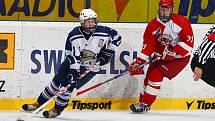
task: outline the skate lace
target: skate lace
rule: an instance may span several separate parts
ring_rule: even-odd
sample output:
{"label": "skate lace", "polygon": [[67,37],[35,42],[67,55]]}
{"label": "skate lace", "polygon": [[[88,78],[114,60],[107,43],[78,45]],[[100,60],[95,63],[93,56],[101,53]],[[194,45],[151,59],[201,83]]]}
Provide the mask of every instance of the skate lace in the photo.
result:
{"label": "skate lace", "polygon": [[134,105],[137,110],[139,110],[143,109],[143,106],[145,106],[141,103],[136,103],[138,104],[134,104]]}
{"label": "skate lace", "polygon": [[150,110],[150,106],[142,103],[138,103],[134,105],[137,110],[143,110],[144,112],[148,112],[146,111]]}
{"label": "skate lace", "polygon": [[150,110],[150,106],[145,105],[144,108],[144,112],[146,112]]}
{"label": "skate lace", "polygon": [[36,110],[39,106],[39,104],[35,103],[34,104],[30,104],[28,105],[28,109],[32,110]]}
{"label": "skate lace", "polygon": [[55,108],[52,109],[48,111],[50,117],[54,117],[59,115],[59,114]]}

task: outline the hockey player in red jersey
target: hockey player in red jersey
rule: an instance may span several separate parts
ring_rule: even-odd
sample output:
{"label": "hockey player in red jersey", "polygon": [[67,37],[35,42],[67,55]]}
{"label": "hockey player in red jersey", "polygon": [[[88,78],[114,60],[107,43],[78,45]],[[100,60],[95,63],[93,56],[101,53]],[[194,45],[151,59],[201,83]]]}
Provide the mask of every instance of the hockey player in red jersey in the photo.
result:
{"label": "hockey player in red jersey", "polygon": [[158,13],[158,17],[154,19],[148,24],[144,33],[142,50],[134,62],[131,63],[129,69],[131,76],[140,74],[144,73],[142,68],[139,68],[139,66],[145,63],[151,55],[154,58],[162,58],[158,61],[153,62],[149,65],[144,82],[144,91],[140,92],[139,103],[133,104],[130,107],[131,111],[136,112],[147,112],[150,108],[150,107],[156,99],[162,83],[164,76],[170,80],[182,71],[188,63],[190,58],[191,52],[193,48],[194,42],[193,34],[191,26],[188,20],[184,16],[178,15],[173,13],[173,7],[174,5],[173,0],[160,0],[159,5]]}

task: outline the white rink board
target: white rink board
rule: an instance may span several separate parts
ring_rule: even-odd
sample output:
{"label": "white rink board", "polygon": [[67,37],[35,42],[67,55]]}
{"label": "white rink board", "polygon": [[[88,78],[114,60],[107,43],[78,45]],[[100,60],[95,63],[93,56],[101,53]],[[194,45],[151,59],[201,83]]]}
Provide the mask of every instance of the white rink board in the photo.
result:
{"label": "white rink board", "polygon": [[[4,88],[5,92],[1,92],[0,98],[15,98],[19,97],[24,98],[36,98],[44,88],[51,80],[54,75],[54,67],[53,63],[45,73],[45,65],[44,58],[46,57],[50,58],[50,52],[59,59],[65,56],[58,56],[62,54],[67,36],[71,29],[80,24],[79,23],[61,22],[2,22],[0,24],[0,33],[5,33],[9,32],[15,33],[15,63],[14,70],[1,70],[0,76],[0,80],[5,80]],[[102,25],[106,25],[115,28],[122,36],[123,40],[115,56],[115,60],[102,68],[106,70],[106,74],[100,74],[96,76],[87,84],[82,89],[84,89],[98,82],[102,82],[117,74],[109,74],[116,71],[125,70],[125,63],[131,63],[133,56],[133,51],[140,51],[142,44],[142,36],[147,24],[143,23],[102,23]],[[162,87],[158,97],[159,98],[214,98],[215,89],[209,86],[202,81],[195,82],[192,78],[192,74],[189,64],[176,78],[175,78],[170,81],[168,79],[164,79]],[[142,86],[144,75],[132,77],[126,75],[103,86],[95,90],[80,96],[80,97],[93,98],[134,98],[138,96]],[[192,25],[194,33],[195,44],[195,48],[199,45],[206,32],[207,32],[211,24],[198,24]],[[36,73],[32,73],[31,70],[35,70],[39,67],[34,63],[37,62],[41,64],[41,68]],[[32,57],[38,60],[33,62]],[[110,69],[111,64],[115,67]],[[35,55],[31,54],[36,51]],[[74,93],[71,97],[75,97]],[[44,55],[48,53],[48,56]]]}

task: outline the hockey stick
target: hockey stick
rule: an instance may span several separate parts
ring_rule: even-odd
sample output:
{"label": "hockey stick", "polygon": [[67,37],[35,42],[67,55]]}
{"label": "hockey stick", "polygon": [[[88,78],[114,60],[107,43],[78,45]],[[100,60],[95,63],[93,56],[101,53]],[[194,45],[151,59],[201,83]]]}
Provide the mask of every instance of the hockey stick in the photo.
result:
{"label": "hockey stick", "polygon": [[167,53],[165,52],[168,47],[168,45],[166,45],[164,49],[162,59],[164,59],[165,58]]}
{"label": "hockey stick", "polygon": [[64,90],[62,91],[57,92],[55,95],[43,104],[34,111],[26,116],[25,119],[19,118],[18,117],[16,121],[23,121],[27,118],[31,118],[31,117],[39,112],[47,105],[55,98],[66,91],[71,85],[72,84],[68,84],[65,88],[64,86]]}
{"label": "hockey stick", "polygon": [[95,69],[93,68],[95,68],[100,64],[99,60],[95,65],[93,65],[87,69],[84,73],[79,76],[78,79],[80,79],[90,72],[91,71]]}
{"label": "hockey stick", "polygon": [[[77,94],[77,96],[89,91],[94,89],[102,85],[114,80],[115,79],[119,78],[120,77],[129,73],[131,72],[128,71],[126,71],[113,77],[105,81],[94,85],[88,88],[81,91],[77,92],[76,96]],[[141,65],[139,68],[142,68],[147,65],[153,62],[157,61],[161,59],[160,57],[157,58],[152,60]]]}
{"label": "hockey stick", "polygon": [[[27,116],[26,117],[26,118],[30,118],[32,115],[36,114],[41,111],[44,107],[48,105],[50,102],[61,94],[67,91],[68,88],[71,87],[71,84],[69,84],[65,87],[63,87],[64,89],[58,92],[51,98],[42,105],[39,107],[34,111]],[[90,72],[91,71],[95,69],[95,67],[97,67],[98,66],[100,62],[98,62],[94,65],[93,65],[87,69],[84,73],[79,76],[78,79],[80,79]],[[22,119],[18,119],[16,120],[20,120]]]}
{"label": "hockey stick", "polygon": [[67,91],[67,90],[71,85],[72,84],[68,84],[65,88],[64,86],[64,90],[62,91],[57,92],[54,96],[47,101],[45,102],[47,103],[45,103],[38,108],[33,112],[31,113],[32,115],[37,113],[41,110],[47,105],[54,99],[60,95],[61,94]]}
{"label": "hockey stick", "polygon": [[[38,108],[33,112],[32,113],[32,114],[36,114],[38,112],[51,102],[53,99],[57,97],[61,94],[67,91],[67,90],[71,85],[72,84],[68,84],[65,88],[64,86],[64,90],[62,91],[57,92],[56,94],[45,103]],[[95,68],[99,63],[96,63],[96,64],[90,67],[82,74],[77,78],[80,79],[83,77]]]}

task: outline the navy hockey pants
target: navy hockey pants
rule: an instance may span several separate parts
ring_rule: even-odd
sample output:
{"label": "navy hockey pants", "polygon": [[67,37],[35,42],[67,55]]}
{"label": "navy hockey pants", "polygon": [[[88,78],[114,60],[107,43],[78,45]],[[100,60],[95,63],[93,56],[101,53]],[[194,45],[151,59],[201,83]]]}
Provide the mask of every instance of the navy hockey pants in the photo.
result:
{"label": "navy hockey pants", "polygon": [[[68,74],[70,62],[66,59],[61,65],[59,69],[58,68],[58,73],[56,73],[53,79],[50,83],[43,91],[39,96],[37,100],[40,105],[44,104],[45,102],[51,98],[58,92],[60,88],[65,86],[69,84],[71,82],[71,78],[68,78]],[[64,93],[60,95],[56,98],[55,107],[57,109],[60,111],[63,111],[68,105],[69,99],[74,88],[78,89],[88,82],[95,76],[97,72],[90,72],[87,74],[79,80],[78,81],[77,79],[75,83],[72,83],[71,87]],[[83,67],[80,67],[80,74],[84,73],[87,70]]]}

